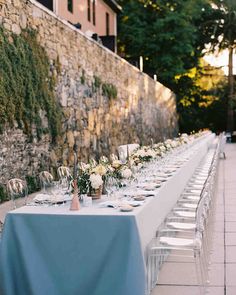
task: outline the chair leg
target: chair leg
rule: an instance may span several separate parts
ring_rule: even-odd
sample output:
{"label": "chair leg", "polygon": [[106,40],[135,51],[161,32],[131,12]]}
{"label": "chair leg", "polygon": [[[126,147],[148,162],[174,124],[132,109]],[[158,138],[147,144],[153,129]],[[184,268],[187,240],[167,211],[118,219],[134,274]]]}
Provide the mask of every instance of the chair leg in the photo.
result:
{"label": "chair leg", "polygon": [[200,255],[199,250],[197,253],[195,250],[194,256],[195,264],[195,268],[197,279],[198,286],[199,290],[199,295],[204,295],[204,282],[203,284],[204,279],[203,278],[204,276],[201,263]]}

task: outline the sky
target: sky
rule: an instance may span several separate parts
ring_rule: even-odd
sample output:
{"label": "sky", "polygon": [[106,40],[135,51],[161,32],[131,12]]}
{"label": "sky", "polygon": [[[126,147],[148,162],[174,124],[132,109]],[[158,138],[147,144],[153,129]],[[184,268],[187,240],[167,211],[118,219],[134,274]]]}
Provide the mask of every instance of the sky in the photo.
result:
{"label": "sky", "polygon": [[[210,64],[214,66],[221,67],[225,74],[228,75],[228,51],[226,50],[216,55],[209,55],[204,57],[205,60]],[[234,66],[233,70],[235,76],[236,74],[236,54],[234,54],[233,59]]]}

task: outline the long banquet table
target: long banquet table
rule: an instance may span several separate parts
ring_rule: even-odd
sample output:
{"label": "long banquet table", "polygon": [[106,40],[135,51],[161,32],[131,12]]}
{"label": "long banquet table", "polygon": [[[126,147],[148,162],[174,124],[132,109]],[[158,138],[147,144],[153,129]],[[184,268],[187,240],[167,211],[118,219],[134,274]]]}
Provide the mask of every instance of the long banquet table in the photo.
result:
{"label": "long banquet table", "polygon": [[147,198],[143,205],[134,209],[134,211],[125,213],[113,208],[100,208],[99,206],[83,207],[78,211],[70,211],[68,206],[48,207],[36,207],[26,206],[8,213],[6,218],[2,241],[0,245],[0,295],[97,295],[146,295],[146,278],[145,251],[148,244],[155,235],[156,230],[178,199],[188,180],[206,153],[209,146],[213,140],[214,135],[209,135],[194,148],[191,158],[179,169],[157,191],[156,196]]}

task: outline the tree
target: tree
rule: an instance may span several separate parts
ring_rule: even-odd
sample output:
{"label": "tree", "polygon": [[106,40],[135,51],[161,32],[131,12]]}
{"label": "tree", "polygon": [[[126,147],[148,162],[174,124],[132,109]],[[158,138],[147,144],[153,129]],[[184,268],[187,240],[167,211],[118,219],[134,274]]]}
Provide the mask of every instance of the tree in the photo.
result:
{"label": "tree", "polygon": [[228,49],[229,55],[228,70],[229,68],[228,77],[228,89],[229,87],[228,96],[227,119],[227,131],[234,131],[234,109],[235,105],[234,88],[233,63],[233,54],[236,47],[236,0],[211,0],[213,8],[209,20],[202,25],[204,31],[206,35],[210,36],[211,48],[214,52],[216,48],[221,51],[222,50]]}
{"label": "tree", "polygon": [[138,60],[140,55],[144,57],[144,71],[151,76],[156,74],[160,82],[171,88],[173,87],[174,79],[176,75],[184,74],[184,73],[198,64],[198,60],[201,55],[204,44],[201,40],[196,23],[201,22],[203,13],[211,8],[207,0],[154,0],[150,1],[146,0],[120,0],[119,3],[123,6],[123,11],[119,18],[118,35],[118,46],[120,54],[130,61]]}
{"label": "tree", "polygon": [[[144,71],[150,75],[156,74],[159,81],[175,92],[177,100],[177,107],[179,115],[179,123],[181,132],[188,132],[208,127],[214,130],[225,130],[226,106],[224,81],[215,77],[223,76],[222,72],[219,73],[217,69],[207,69],[205,65],[201,65],[201,58],[206,45],[213,41],[216,31],[216,21],[222,18],[222,11],[211,6],[212,0],[118,0],[123,7],[123,11],[119,18],[118,27],[118,44],[119,52],[122,56],[130,61],[138,61],[140,56],[144,56]],[[220,41],[216,38],[218,45]]]}
{"label": "tree", "polygon": [[177,107],[179,115],[179,126],[181,132],[190,132],[193,130],[198,130],[207,127],[216,132],[225,130],[226,126],[225,116],[226,118],[226,100],[227,92],[225,86],[225,77],[223,71],[207,64],[201,59],[199,67],[193,69],[187,73],[176,78],[176,86],[175,90],[177,93]]}

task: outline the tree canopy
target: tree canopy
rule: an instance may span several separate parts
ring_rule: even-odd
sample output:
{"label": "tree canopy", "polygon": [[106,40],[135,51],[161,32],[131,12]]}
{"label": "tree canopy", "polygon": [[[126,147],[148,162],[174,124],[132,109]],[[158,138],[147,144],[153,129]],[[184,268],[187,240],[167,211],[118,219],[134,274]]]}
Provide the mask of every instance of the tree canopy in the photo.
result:
{"label": "tree canopy", "polygon": [[134,0],[120,1],[120,3],[123,7],[123,11],[120,16],[119,29],[119,53],[131,61],[138,61],[140,55],[144,57],[144,71],[150,75],[156,74],[159,81],[168,86],[171,87],[175,76],[184,73],[198,64],[198,60],[202,53],[204,46],[198,32],[198,23],[202,23],[202,17],[210,8],[207,0],[176,0],[172,1],[162,0],[151,1],[141,0]]}
{"label": "tree canopy", "polygon": [[212,0],[212,8],[211,14],[209,20],[201,25],[206,28],[204,31],[209,33],[211,37],[211,48],[214,52],[215,47],[221,50],[228,49],[229,55],[228,70],[229,68],[228,77],[228,101],[227,124],[227,131],[233,131],[235,126],[235,115],[236,103],[234,86],[233,67],[233,54],[235,50],[236,46],[236,0]]}
{"label": "tree canopy", "polygon": [[[206,127],[210,127],[214,129],[225,129],[225,109],[227,102],[225,96],[226,90],[224,85],[225,79],[217,79],[216,76],[223,76],[222,72],[215,73],[213,69],[211,74],[206,70],[207,66],[202,63],[203,50],[207,44],[221,44],[225,49],[229,45],[228,40],[231,35],[227,35],[225,29],[223,29],[222,24],[231,28],[230,22],[222,21],[223,16],[225,20],[226,8],[222,9],[224,2],[235,2],[235,0],[217,0],[213,1],[207,0],[119,0],[123,10],[119,17],[118,30],[118,53],[129,61],[138,64],[139,56],[143,56],[144,62],[144,72],[152,76],[156,73],[158,81],[175,91],[177,98],[177,104],[180,118],[179,122],[181,131],[190,131],[189,128],[196,129]],[[212,83],[210,88],[206,89],[200,81],[204,80]],[[219,106],[221,106],[224,117],[219,116]],[[232,20],[235,15],[229,14],[227,19]],[[214,116],[223,121],[217,123]],[[234,31],[235,22],[232,30]],[[221,101],[218,97],[222,97]]]}

